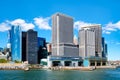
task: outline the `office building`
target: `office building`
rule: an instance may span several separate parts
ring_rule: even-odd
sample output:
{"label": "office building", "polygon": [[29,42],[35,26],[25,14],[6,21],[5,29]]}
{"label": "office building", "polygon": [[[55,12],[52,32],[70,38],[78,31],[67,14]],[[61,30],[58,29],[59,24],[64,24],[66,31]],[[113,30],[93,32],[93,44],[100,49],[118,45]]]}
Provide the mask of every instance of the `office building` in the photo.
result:
{"label": "office building", "polygon": [[52,18],[52,56],[63,56],[67,57],[74,56],[78,56],[77,52],[73,53],[74,51],[78,51],[74,49],[77,49],[75,45],[74,47],[73,40],[73,21],[72,17],[59,13],[57,13],[53,15]]}
{"label": "office building", "polygon": [[46,39],[41,37],[38,37],[38,47],[42,46],[40,47],[46,47]]}
{"label": "office building", "polygon": [[107,50],[107,44],[105,42],[105,58],[108,58],[108,50],[107,52],[108,48]]}
{"label": "office building", "polygon": [[40,60],[43,58],[47,58],[47,55],[46,42],[45,38],[37,37],[37,32],[32,30],[28,30],[27,32],[22,32],[22,61],[28,61],[29,64],[38,64],[36,63],[40,64]]}
{"label": "office building", "polygon": [[102,57],[105,57],[105,40],[103,36],[102,39]]}
{"label": "office building", "polygon": [[48,66],[60,66],[58,65],[65,66],[78,66],[78,63],[80,59],[79,54],[79,50],[78,46],[74,45],[73,42],[73,18],[69,16],[59,13],[57,13],[53,15],[52,18],[52,53],[49,57],[48,55]]}
{"label": "office building", "polygon": [[33,29],[31,29],[27,31],[26,34],[26,60],[27,60],[29,64],[37,64],[38,62],[38,52],[37,54],[38,48],[38,43],[37,32],[32,30]]}
{"label": "office building", "polygon": [[21,55],[22,57],[21,50],[22,52],[21,45],[21,30],[20,26],[12,26],[10,32],[10,37],[11,51],[12,61],[21,61]]}
{"label": "office building", "polygon": [[46,45],[46,39],[44,38],[38,37],[38,63],[40,63],[40,60],[46,58],[47,60],[47,54],[48,56]]}
{"label": "office building", "polygon": [[[101,40],[102,34],[102,29],[100,25],[91,25],[89,26],[81,27],[81,30],[87,28],[88,28],[92,29],[95,33],[95,56],[100,57],[102,57],[102,38]],[[80,35],[80,37],[81,37],[81,36]]]}
{"label": "office building", "polygon": [[[81,27],[80,31],[79,32],[79,55],[82,56],[83,60],[84,58],[83,65],[87,67],[90,66],[99,66],[106,65],[107,60],[108,59],[103,56],[105,56],[103,51],[102,48],[102,47],[106,47],[104,45],[104,39],[102,39],[101,35],[102,35],[101,31],[102,32],[100,25],[91,25],[89,26]],[[105,49],[104,50],[105,52]]]}
{"label": "office building", "polygon": [[27,61],[26,56],[26,32],[22,32],[22,61],[24,61],[22,62]]}
{"label": "office building", "polygon": [[84,28],[80,30],[79,33],[79,40],[80,38],[79,45],[79,55],[84,59],[86,57],[90,57],[95,56],[95,31],[93,29],[89,28]]}
{"label": "office building", "polygon": [[48,43],[46,44],[48,55],[51,55],[52,50],[51,43]]}
{"label": "office building", "polygon": [[106,38],[102,37],[102,56],[103,58],[107,58],[107,44],[105,43],[105,39]]}
{"label": "office building", "polygon": [[73,44],[73,19],[70,17],[66,15],[58,13],[57,13],[53,15],[52,18],[52,55],[57,56],[65,55],[59,52],[61,51],[60,48],[63,48],[59,45],[69,44]]}

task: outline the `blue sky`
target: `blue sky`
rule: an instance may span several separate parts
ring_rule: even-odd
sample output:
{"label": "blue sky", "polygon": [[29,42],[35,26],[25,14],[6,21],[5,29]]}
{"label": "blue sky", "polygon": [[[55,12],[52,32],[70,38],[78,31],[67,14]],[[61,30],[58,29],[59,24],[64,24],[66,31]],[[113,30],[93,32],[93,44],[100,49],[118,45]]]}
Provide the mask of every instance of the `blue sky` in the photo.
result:
{"label": "blue sky", "polygon": [[105,37],[106,41],[106,42],[108,45],[108,58],[111,60],[120,60],[120,50],[119,52],[120,44],[120,5],[120,0],[0,0],[0,47],[4,47],[6,46],[7,38],[7,30],[10,29],[9,23],[10,24],[14,24],[12,25],[20,24],[22,28],[23,31],[25,31],[32,28],[33,29],[34,27],[34,30],[38,31],[38,36],[46,38],[47,42],[51,42],[51,15],[57,12],[59,12],[72,16],[74,19],[74,24],[75,22],[74,29],[74,35],[78,36],[78,30],[81,26],[85,25],[94,24],[100,24],[102,25],[103,33],[103,37]]}

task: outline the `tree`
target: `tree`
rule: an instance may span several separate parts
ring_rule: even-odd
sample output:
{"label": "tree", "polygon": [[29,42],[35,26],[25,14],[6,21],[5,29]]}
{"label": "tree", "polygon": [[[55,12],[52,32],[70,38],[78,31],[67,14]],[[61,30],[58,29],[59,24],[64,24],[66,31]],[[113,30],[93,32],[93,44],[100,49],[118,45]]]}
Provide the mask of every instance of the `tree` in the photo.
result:
{"label": "tree", "polygon": [[8,61],[4,59],[0,59],[0,63],[7,63]]}

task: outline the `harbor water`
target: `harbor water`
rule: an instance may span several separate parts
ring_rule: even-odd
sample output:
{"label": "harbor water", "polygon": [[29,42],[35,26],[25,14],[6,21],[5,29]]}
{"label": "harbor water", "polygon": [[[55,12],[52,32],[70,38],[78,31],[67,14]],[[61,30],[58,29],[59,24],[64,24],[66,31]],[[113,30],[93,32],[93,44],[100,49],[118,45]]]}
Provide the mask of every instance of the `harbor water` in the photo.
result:
{"label": "harbor water", "polygon": [[91,71],[87,71],[71,70],[60,71],[46,70],[31,70],[27,71],[19,70],[0,70],[0,80],[120,80],[120,68],[116,68],[118,69],[99,69]]}

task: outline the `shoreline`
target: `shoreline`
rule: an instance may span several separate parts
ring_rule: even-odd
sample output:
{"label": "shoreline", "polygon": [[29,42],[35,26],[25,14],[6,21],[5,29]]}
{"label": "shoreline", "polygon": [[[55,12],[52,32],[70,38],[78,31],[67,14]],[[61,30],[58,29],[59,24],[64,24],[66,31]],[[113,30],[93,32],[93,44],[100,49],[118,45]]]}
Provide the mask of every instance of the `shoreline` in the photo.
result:
{"label": "shoreline", "polygon": [[90,67],[52,67],[48,69],[53,70],[75,70],[86,71],[90,71],[98,69],[116,69],[116,66],[95,66],[97,67],[93,66],[88,66]]}
{"label": "shoreline", "polygon": [[32,65],[21,63],[13,63],[15,64],[7,63],[0,63],[0,70],[23,70],[27,71],[33,69],[40,69],[53,70],[75,70],[86,71],[90,71],[98,69],[115,69],[118,67],[116,66],[98,66],[94,67],[96,66],[82,67],[63,67],[59,66],[55,67],[51,67],[36,65]]}

